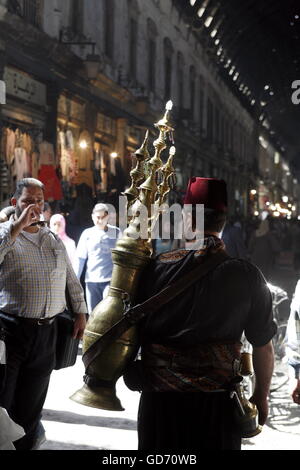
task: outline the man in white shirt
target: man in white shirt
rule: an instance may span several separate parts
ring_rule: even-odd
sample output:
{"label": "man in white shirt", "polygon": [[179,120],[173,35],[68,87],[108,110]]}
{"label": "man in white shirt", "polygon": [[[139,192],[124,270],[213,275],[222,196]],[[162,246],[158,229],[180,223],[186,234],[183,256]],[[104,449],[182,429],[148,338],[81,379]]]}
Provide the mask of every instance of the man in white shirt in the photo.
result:
{"label": "man in white shirt", "polygon": [[0,406],[6,409],[13,420],[24,428],[26,435],[14,443],[17,450],[35,450],[40,436],[40,418],[46,396],[51,373],[55,366],[56,354],[56,316],[66,309],[65,291],[67,286],[75,317],[73,337],[82,338],[86,320],[87,311],[82,288],[73,270],[62,241],[55,237],[48,228],[39,226],[40,217],[44,206],[44,186],[38,179],[26,178],[18,182],[15,194],[11,201],[15,209],[15,215],[0,225],[0,316],[8,333],[6,340],[7,358],[6,375],[3,390],[0,395]]}
{"label": "man in white shirt", "polygon": [[111,279],[113,266],[111,250],[115,248],[116,242],[120,234],[120,230],[118,227],[108,224],[109,212],[107,205],[102,203],[95,204],[92,214],[92,219],[94,223],[94,227],[89,228],[83,231],[79,240],[77,248],[77,265],[75,269],[78,279],[80,278],[86,263],[85,283],[86,287],[86,297],[89,313],[91,313],[97,304],[106,296]]}

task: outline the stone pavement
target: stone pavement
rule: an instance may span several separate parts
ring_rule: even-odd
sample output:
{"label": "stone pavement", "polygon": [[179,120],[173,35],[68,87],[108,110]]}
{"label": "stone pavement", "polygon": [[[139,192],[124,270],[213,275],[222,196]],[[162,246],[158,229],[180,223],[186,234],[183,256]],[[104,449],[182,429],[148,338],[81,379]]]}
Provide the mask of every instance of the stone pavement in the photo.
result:
{"label": "stone pavement", "polygon": [[84,406],[71,401],[69,397],[77,390],[82,387],[84,370],[80,354],[74,367],[52,372],[48,395],[44,406],[43,417],[42,421],[46,431],[47,441],[42,445],[41,450],[100,450],[104,449],[133,450],[137,448],[136,422],[139,393],[128,390],[121,378],[117,383],[117,394],[125,410],[120,412],[107,411]]}

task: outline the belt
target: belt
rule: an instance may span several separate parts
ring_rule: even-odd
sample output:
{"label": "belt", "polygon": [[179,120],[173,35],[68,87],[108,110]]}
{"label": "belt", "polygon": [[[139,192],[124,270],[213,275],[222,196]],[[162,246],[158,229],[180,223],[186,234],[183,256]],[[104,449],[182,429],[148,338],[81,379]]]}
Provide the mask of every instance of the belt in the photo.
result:
{"label": "belt", "polygon": [[55,315],[54,317],[48,318],[31,318],[21,317],[17,317],[17,319],[25,322],[26,323],[39,326],[48,325],[50,325],[55,321],[56,317]]}
{"label": "belt", "polygon": [[20,321],[37,326],[48,325],[52,324],[56,318],[57,315],[53,317],[47,318],[38,318],[22,317],[14,315],[9,314],[4,312],[0,312],[0,316],[2,319],[6,319],[9,321],[13,321],[16,323]]}

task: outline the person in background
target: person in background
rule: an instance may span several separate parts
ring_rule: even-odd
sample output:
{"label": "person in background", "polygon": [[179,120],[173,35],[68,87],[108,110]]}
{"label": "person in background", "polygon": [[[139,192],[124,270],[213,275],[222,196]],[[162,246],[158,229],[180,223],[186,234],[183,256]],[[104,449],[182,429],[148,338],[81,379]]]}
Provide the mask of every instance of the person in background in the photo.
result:
{"label": "person in background", "polygon": [[94,226],[83,231],[81,235],[77,246],[76,253],[77,257],[75,271],[79,280],[86,264],[85,281],[86,297],[89,313],[91,313],[96,306],[107,294],[112,274],[113,265],[111,251],[115,246],[121,230],[118,227],[108,224],[109,213],[107,205],[100,203],[95,205],[92,214],[92,218]]}
{"label": "person in background", "polygon": [[293,402],[300,405],[300,280],[297,281],[290,308],[290,313],[287,326],[285,341],[285,351],[286,357],[289,367],[290,391]]}
{"label": "person in background", "polygon": [[76,248],[75,241],[69,237],[66,233],[66,222],[64,216],[61,214],[54,214],[50,219],[49,223],[50,225],[50,229],[61,239],[64,244],[68,254],[70,260],[73,266],[75,266],[76,254]]}
{"label": "person in background", "polygon": [[249,242],[249,250],[250,258],[251,262],[257,266],[261,270],[267,281],[271,281],[273,270],[275,257],[280,251],[280,245],[277,240],[273,233],[270,231],[270,227],[268,219],[260,221],[260,224],[253,234]]}
{"label": "person in background", "polygon": [[243,239],[243,234],[241,228],[235,225],[234,226],[234,221],[229,219],[226,223],[221,237],[224,243],[225,243],[226,251],[231,257],[247,259],[247,249],[245,243]]}
{"label": "person in background", "polygon": [[26,178],[19,181],[11,202],[15,209],[15,213],[9,220],[0,225],[0,318],[7,333],[5,341],[7,354],[6,375],[3,388],[0,394],[0,406],[6,409],[11,419],[24,429],[26,435],[13,443],[17,450],[36,450],[45,439],[45,433],[41,423],[41,414],[47,393],[50,377],[56,361],[56,316],[67,308],[65,292],[67,287],[75,318],[73,332],[74,337],[81,339],[85,328],[87,311],[82,287],[75,274],[61,240],[54,236],[48,228],[40,225],[40,219],[44,206],[44,186],[38,179]]}
{"label": "person in background", "polygon": [[50,204],[47,202],[45,202],[44,205],[43,214],[43,218],[47,226],[49,226],[50,219],[52,215],[52,210]]}
{"label": "person in background", "polygon": [[[241,450],[241,435],[234,419],[236,403],[230,396],[230,388],[238,377],[242,333],[253,346],[253,360],[255,375],[255,390],[250,400],[257,405],[259,424],[264,425],[268,415],[268,397],[274,362],[274,354],[271,340],[277,329],[273,319],[271,295],[265,280],[258,268],[245,260],[228,257],[180,295],[156,311],[147,315],[137,326],[141,348],[141,367],[138,382],[142,374],[141,395],[138,414],[138,450],[155,452],[215,450]],[[222,180],[192,177],[189,183],[184,202],[196,208],[196,204],[204,204],[204,243],[202,249],[180,250],[163,253],[151,260],[142,274],[138,288],[138,304],[158,293],[166,286],[174,283],[201,263],[212,262],[217,253],[226,256],[224,245],[220,237],[226,221],[227,205],[226,183]],[[129,373],[129,384],[134,382],[134,375]],[[197,230],[196,220],[192,217],[193,229]],[[128,376],[125,370],[124,379],[126,384]]]}
{"label": "person in background", "polygon": [[4,208],[0,211],[0,223],[6,222],[13,213],[14,215],[15,209],[15,207],[13,206],[9,206]]}

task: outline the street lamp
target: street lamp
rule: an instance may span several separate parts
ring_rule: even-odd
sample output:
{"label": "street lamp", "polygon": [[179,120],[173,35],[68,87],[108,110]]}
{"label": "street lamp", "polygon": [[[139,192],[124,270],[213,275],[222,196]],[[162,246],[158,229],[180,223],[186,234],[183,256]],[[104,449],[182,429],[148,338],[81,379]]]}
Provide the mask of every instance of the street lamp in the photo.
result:
{"label": "street lamp", "polygon": [[90,80],[95,80],[100,70],[100,63],[101,59],[100,55],[95,53],[95,49],[96,43],[91,41],[79,41],[73,40],[74,34],[68,29],[64,29],[60,31],[59,42],[65,45],[75,45],[83,47],[88,46],[92,46],[92,53],[87,55],[84,61],[84,65],[86,70],[87,78]]}

